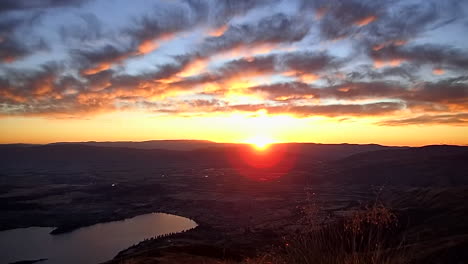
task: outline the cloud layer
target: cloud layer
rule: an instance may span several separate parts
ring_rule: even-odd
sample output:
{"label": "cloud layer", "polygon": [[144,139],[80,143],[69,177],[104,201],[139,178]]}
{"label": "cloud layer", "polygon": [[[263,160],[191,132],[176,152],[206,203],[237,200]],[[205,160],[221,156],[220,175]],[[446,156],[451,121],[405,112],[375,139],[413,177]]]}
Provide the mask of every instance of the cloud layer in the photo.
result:
{"label": "cloud layer", "polygon": [[[373,117],[378,126],[422,125],[427,124],[468,125],[468,51],[463,44],[467,42],[466,31],[468,5],[462,1],[397,1],[337,0],[330,1],[228,0],[185,0],[152,2],[132,6],[128,1],[117,1],[115,9],[120,14],[108,14],[102,7],[107,0],[1,1],[0,10],[0,116],[80,117],[119,110],[141,110],[159,114],[193,116],[238,112],[255,114],[260,111],[273,115],[291,115],[300,118],[319,116],[341,120]],[[74,18],[65,24],[59,14]]]}

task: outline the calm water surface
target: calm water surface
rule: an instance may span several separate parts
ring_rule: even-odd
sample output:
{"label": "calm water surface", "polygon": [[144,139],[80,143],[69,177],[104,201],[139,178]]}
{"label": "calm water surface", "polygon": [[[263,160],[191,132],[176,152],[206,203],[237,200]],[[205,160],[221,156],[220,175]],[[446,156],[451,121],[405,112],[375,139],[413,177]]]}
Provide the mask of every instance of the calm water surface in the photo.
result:
{"label": "calm water surface", "polygon": [[48,234],[55,228],[39,227],[33,227],[8,230],[0,232],[0,263],[9,263],[24,260],[32,260],[46,258],[49,260],[38,263],[45,264],[94,264],[106,261],[111,259],[120,251],[147,238],[169,233],[178,232],[194,228],[198,225],[190,219],[174,215],[159,213],[152,213],[120,221],[98,224],[88,227],[81,228],[69,233],[57,235],[52,235]]}

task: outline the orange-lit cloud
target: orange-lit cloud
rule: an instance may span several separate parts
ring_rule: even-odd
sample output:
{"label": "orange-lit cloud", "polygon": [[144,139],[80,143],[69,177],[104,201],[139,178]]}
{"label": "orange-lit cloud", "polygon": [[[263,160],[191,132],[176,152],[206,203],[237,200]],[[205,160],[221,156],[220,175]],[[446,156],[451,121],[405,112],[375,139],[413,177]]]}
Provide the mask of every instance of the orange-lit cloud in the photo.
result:
{"label": "orange-lit cloud", "polygon": [[28,99],[24,97],[13,93],[13,92],[6,90],[0,90],[0,97],[3,97],[5,99],[11,100],[15,102],[22,103],[26,102],[27,100]]}
{"label": "orange-lit cloud", "polygon": [[214,37],[218,37],[224,34],[228,28],[228,25],[223,25],[217,28],[212,29],[208,31],[208,35]]}
{"label": "orange-lit cloud", "polygon": [[395,67],[398,66],[404,62],[404,60],[403,59],[399,59],[383,60],[385,61],[380,60],[376,59],[378,60],[374,60],[374,64],[375,68],[380,68],[384,67],[389,66]]}
{"label": "orange-lit cloud", "polygon": [[373,15],[369,16],[368,16],[360,19],[354,22],[354,24],[360,27],[365,26],[373,22],[377,19],[377,17]]}
{"label": "orange-lit cloud", "polygon": [[138,45],[137,50],[133,55],[144,55],[149,53],[159,48],[160,43],[163,42],[168,41],[174,38],[176,34],[172,33],[167,33],[159,36],[157,38],[147,39],[142,40],[140,44]]}
{"label": "orange-lit cloud", "polygon": [[434,68],[432,72],[434,75],[441,75],[445,74],[445,70],[440,68]]}
{"label": "orange-lit cloud", "polygon": [[317,80],[321,77],[319,75],[311,73],[306,73],[291,71],[288,71],[281,73],[285,76],[289,77],[293,77],[303,82],[309,83]]}
{"label": "orange-lit cloud", "polygon": [[402,46],[408,43],[407,42],[406,40],[395,40],[393,41],[389,41],[379,44],[374,45],[372,48],[374,51],[378,51],[386,47],[391,45],[398,46]]}
{"label": "orange-lit cloud", "polygon": [[146,54],[151,52],[158,48],[158,45],[152,40],[146,40],[139,44],[139,45],[137,49],[138,50],[138,54]]}
{"label": "orange-lit cloud", "polygon": [[234,47],[219,53],[214,56],[215,59],[225,59],[242,58],[251,59],[256,56],[261,55],[268,54],[274,51],[279,51],[283,50],[277,44],[259,43],[248,46],[246,45],[238,45]]}
{"label": "orange-lit cloud", "polygon": [[323,7],[319,7],[321,8],[317,8],[315,12],[315,19],[318,20],[322,19],[325,15],[327,11],[327,8]]}
{"label": "orange-lit cloud", "polygon": [[196,75],[202,74],[206,68],[208,64],[208,60],[207,59],[197,58],[192,61],[184,67],[184,69],[176,75],[179,77],[183,77],[182,78],[191,76]]}
{"label": "orange-lit cloud", "polygon": [[308,82],[313,82],[319,79],[319,76],[315,74],[307,73],[309,74],[304,74],[300,75],[300,79],[304,82],[310,83]]}
{"label": "orange-lit cloud", "polygon": [[5,56],[2,58],[2,61],[6,63],[10,63],[14,62],[17,58],[13,56],[9,55]]}
{"label": "orange-lit cloud", "polygon": [[108,62],[103,62],[91,68],[84,69],[81,73],[85,75],[91,75],[96,74],[103,71],[110,69],[110,68],[112,64]]}

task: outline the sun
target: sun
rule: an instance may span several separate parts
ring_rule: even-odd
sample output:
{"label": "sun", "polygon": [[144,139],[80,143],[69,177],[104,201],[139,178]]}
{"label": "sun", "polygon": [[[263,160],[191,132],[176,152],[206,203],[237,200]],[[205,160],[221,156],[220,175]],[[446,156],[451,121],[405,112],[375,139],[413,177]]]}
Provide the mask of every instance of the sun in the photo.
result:
{"label": "sun", "polygon": [[258,150],[264,150],[268,148],[268,146],[274,143],[274,140],[268,137],[264,136],[257,136],[244,141],[249,144],[250,144]]}

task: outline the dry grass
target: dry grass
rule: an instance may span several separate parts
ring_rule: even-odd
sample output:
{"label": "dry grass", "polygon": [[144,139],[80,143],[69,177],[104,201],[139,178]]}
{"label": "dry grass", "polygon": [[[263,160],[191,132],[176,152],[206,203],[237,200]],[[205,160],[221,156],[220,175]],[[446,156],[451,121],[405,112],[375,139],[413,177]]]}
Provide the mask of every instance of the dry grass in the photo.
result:
{"label": "dry grass", "polygon": [[268,253],[264,254],[257,258],[245,260],[245,264],[365,264],[398,264],[409,263],[408,252],[403,245],[404,240],[396,236],[397,218],[391,211],[380,203],[376,203],[354,213],[351,217],[328,224],[318,223],[314,217],[319,209],[313,204],[305,208],[304,217],[305,221],[310,223],[301,232],[284,238],[283,245],[274,248]]}

